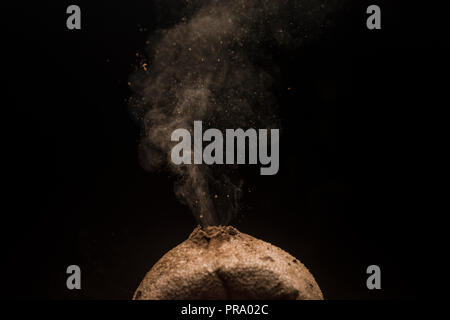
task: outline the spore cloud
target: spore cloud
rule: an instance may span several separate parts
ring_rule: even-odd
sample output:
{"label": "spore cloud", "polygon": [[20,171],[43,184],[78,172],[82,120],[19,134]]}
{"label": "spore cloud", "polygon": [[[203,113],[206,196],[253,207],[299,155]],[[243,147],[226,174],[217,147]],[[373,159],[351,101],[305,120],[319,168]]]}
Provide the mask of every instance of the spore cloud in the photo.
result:
{"label": "spore cloud", "polygon": [[174,165],[170,159],[170,152],[174,144],[170,138],[173,131],[179,128],[192,130],[194,121],[201,120],[204,125],[215,128],[278,128],[279,124],[277,100],[274,93],[278,70],[272,59],[273,52],[286,48],[295,48],[321,33],[327,24],[332,1],[306,0],[302,1],[274,0],[205,0],[189,1],[185,0],[179,21],[169,28],[158,31],[150,37],[147,51],[148,65],[132,74],[130,81],[133,95],[130,101],[130,109],[143,128],[140,147],[142,165],[149,170],[161,168],[169,169],[176,175],[175,192],[179,200],[188,205],[201,226],[216,225],[226,225],[237,212],[242,191],[242,182],[233,166],[226,165]]}

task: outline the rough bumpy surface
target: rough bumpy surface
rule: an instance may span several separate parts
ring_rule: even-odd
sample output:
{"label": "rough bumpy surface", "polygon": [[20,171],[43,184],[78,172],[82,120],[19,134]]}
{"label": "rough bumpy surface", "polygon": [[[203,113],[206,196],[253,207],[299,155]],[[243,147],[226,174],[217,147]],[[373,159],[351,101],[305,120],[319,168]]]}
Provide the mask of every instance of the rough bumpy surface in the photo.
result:
{"label": "rough bumpy surface", "polygon": [[319,287],[306,267],[291,255],[277,247],[243,233],[230,226],[198,228],[197,226],[188,239],[164,255],[147,274],[136,291],[133,298],[137,300],[208,299],[281,299],[322,300],[323,296]]}

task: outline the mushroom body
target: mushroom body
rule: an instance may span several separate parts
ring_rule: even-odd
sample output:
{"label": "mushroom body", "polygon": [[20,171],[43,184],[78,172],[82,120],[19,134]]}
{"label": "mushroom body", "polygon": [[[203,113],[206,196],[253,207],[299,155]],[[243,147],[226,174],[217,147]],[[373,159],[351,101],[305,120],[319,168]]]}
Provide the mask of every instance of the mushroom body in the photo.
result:
{"label": "mushroom body", "polygon": [[239,231],[231,226],[214,226],[204,228],[198,227],[193,231],[189,238],[163,256],[151,269],[144,278],[134,294],[133,299],[138,300],[173,300],[184,299],[189,300],[218,299],[286,299],[309,300],[323,300],[323,295],[314,278],[308,270],[299,260],[277,247]]}

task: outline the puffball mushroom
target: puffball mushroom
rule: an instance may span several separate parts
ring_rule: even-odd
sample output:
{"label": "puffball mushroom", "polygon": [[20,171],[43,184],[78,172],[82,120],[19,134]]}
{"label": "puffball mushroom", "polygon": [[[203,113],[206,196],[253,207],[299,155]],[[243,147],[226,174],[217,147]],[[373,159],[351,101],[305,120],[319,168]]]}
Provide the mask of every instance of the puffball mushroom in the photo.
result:
{"label": "puffball mushroom", "polygon": [[202,228],[198,226],[185,241],[171,250],[160,259],[145,276],[133,296],[134,300],[185,300],[221,299],[274,299],[323,300],[323,295],[313,276],[299,260],[277,247],[239,231],[232,226],[210,226]]}

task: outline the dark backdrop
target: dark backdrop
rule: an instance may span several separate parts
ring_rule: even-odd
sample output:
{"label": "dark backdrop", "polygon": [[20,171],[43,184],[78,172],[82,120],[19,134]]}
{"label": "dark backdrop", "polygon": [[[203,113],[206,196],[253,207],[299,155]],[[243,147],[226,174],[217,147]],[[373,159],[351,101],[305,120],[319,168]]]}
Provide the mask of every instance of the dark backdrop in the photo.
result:
{"label": "dark backdrop", "polygon": [[[145,42],[152,30],[177,23],[171,10],[181,6],[172,1],[78,3],[82,10],[82,31],[70,31],[65,28],[67,0],[54,4],[3,4],[2,19],[4,64],[2,73],[5,77],[2,99],[4,142],[2,157],[4,162],[2,225],[3,262],[2,295],[11,298],[36,298],[129,299],[150,267],[167,251],[185,239],[196,225],[188,208],[178,202],[173,194],[173,178],[166,172],[145,173],[138,161],[139,128],[129,115],[127,100],[131,93],[126,83],[137,62],[136,53],[143,51]],[[295,52],[274,52],[281,69],[279,100],[283,131],[281,139],[280,170],[276,176],[259,176],[257,167],[240,168],[245,178],[243,208],[232,224],[242,231],[274,244],[299,258],[312,272],[327,299],[363,298],[410,298],[419,296],[415,275],[425,248],[421,240],[420,202],[423,187],[419,182],[419,145],[425,122],[422,114],[433,101],[428,89],[440,90],[433,81],[448,48],[441,33],[438,9],[398,2],[396,7],[384,1],[372,1],[382,7],[382,31],[368,31],[365,27],[365,1],[349,1],[339,7],[335,25],[320,38]],[[69,264],[80,265],[82,272],[82,291],[70,291],[65,288],[66,269]],[[380,265],[382,272],[382,290],[367,291],[365,269],[372,264]]]}

